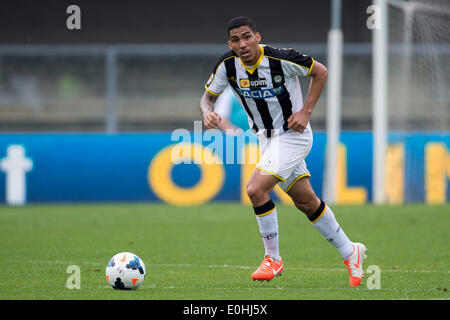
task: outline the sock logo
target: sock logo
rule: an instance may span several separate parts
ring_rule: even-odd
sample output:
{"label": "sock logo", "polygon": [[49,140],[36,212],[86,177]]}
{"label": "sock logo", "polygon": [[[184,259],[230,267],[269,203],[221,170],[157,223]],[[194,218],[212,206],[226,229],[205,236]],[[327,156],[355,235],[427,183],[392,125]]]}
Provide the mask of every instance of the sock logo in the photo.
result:
{"label": "sock logo", "polygon": [[270,240],[276,237],[277,236],[277,232],[272,232],[274,233],[266,234],[261,234],[262,238],[264,238],[268,240]]}

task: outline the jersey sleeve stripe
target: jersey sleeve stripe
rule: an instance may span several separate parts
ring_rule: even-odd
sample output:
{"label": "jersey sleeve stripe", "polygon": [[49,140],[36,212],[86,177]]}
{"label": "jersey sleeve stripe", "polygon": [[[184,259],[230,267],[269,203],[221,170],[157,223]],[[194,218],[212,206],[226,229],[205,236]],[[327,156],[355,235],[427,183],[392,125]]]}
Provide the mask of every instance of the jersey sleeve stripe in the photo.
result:
{"label": "jersey sleeve stripe", "polygon": [[213,77],[210,82],[209,87],[206,83],[205,85],[205,89],[210,93],[216,96],[220,95],[220,93],[216,93],[212,92],[209,88],[212,84],[214,81],[217,71],[222,64],[227,60],[236,56],[233,55],[228,57],[227,57],[223,59],[218,63],[216,68],[215,68],[213,73]]}
{"label": "jersey sleeve stripe", "polygon": [[311,67],[310,65],[309,71],[306,76],[307,77],[309,77],[314,65],[315,61],[312,57],[311,59],[312,59]]}
{"label": "jersey sleeve stripe", "polygon": [[207,92],[215,96],[218,96],[222,93],[216,93],[210,90],[206,84],[205,83],[205,88]]}

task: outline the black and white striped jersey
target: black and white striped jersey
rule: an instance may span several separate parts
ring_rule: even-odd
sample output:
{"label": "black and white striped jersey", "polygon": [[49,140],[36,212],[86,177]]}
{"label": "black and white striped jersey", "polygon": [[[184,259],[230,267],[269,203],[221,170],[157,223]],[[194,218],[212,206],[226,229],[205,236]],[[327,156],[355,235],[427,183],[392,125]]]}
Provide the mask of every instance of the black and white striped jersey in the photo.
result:
{"label": "black and white striped jersey", "polygon": [[260,45],[261,54],[259,59],[253,67],[245,66],[239,57],[232,50],[221,57],[215,67],[213,72],[205,85],[206,90],[213,95],[220,95],[229,84],[234,93],[247,112],[250,127],[257,134],[264,134],[268,137],[288,130],[287,121],[290,115],[300,110],[304,105],[298,76],[308,77],[315,61],[310,56],[304,55],[293,49],[280,49],[265,45]]}

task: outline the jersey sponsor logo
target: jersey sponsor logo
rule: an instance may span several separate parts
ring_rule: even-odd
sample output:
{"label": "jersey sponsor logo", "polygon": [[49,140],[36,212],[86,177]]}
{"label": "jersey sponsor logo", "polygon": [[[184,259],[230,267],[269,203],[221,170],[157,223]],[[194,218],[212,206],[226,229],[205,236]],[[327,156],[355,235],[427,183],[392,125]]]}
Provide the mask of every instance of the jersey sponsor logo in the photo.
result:
{"label": "jersey sponsor logo", "polygon": [[265,78],[259,78],[250,81],[250,87],[253,89],[257,89],[268,86],[267,85],[267,82]]}
{"label": "jersey sponsor logo", "polygon": [[240,79],[240,87],[243,88],[248,88],[250,87],[250,83],[249,79]]}
{"label": "jersey sponsor logo", "polygon": [[240,79],[240,87],[243,88],[250,88],[253,90],[262,89],[260,88],[267,87],[267,80],[264,78],[250,79],[246,78],[244,79]]}
{"label": "jersey sponsor logo", "polygon": [[279,95],[283,93],[283,88],[281,87],[276,87],[278,88],[263,89],[259,90],[243,89],[239,89],[239,94],[243,97],[247,99],[264,99],[274,97]]}

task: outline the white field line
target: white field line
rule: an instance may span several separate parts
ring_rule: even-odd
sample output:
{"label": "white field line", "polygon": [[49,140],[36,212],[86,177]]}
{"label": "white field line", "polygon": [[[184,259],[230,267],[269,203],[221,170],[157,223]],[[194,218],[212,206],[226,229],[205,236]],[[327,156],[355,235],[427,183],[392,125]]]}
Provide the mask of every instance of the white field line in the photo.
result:
{"label": "white field line", "polygon": [[[220,290],[248,290],[252,291],[259,290],[271,290],[275,291],[290,290],[296,290],[327,291],[335,291],[350,290],[348,291],[360,290],[377,292],[382,291],[394,291],[399,293],[406,292],[406,293],[427,291],[431,292],[435,292],[437,290],[434,288],[416,288],[414,289],[410,288],[406,289],[390,288],[383,288],[370,290],[364,286],[358,288],[346,287],[279,287],[264,287],[260,286],[242,287],[214,287],[192,286],[172,286],[150,285],[146,285],[142,284],[140,288],[147,289],[153,289],[176,290]],[[97,286],[100,288],[106,288],[110,290],[111,286],[106,285],[104,286]],[[444,300],[448,300],[447,298],[443,298]]]}
{"label": "white field line", "polygon": [[[188,268],[219,268],[242,269],[251,270],[255,268],[255,266],[229,265],[228,264],[218,265],[214,264],[210,265],[186,264],[180,263],[182,264],[147,264],[147,266],[151,267]],[[87,261],[70,261],[56,260],[52,261],[48,260],[17,260],[9,259],[8,262],[15,263],[45,264],[54,264],[79,265],[106,266],[106,263],[95,262]],[[319,268],[297,267],[286,267],[285,265],[285,270],[311,271],[332,272],[348,272],[345,267],[341,268]],[[450,274],[450,270],[413,270],[391,269],[382,269],[381,271],[387,272],[408,273],[435,273]]]}

